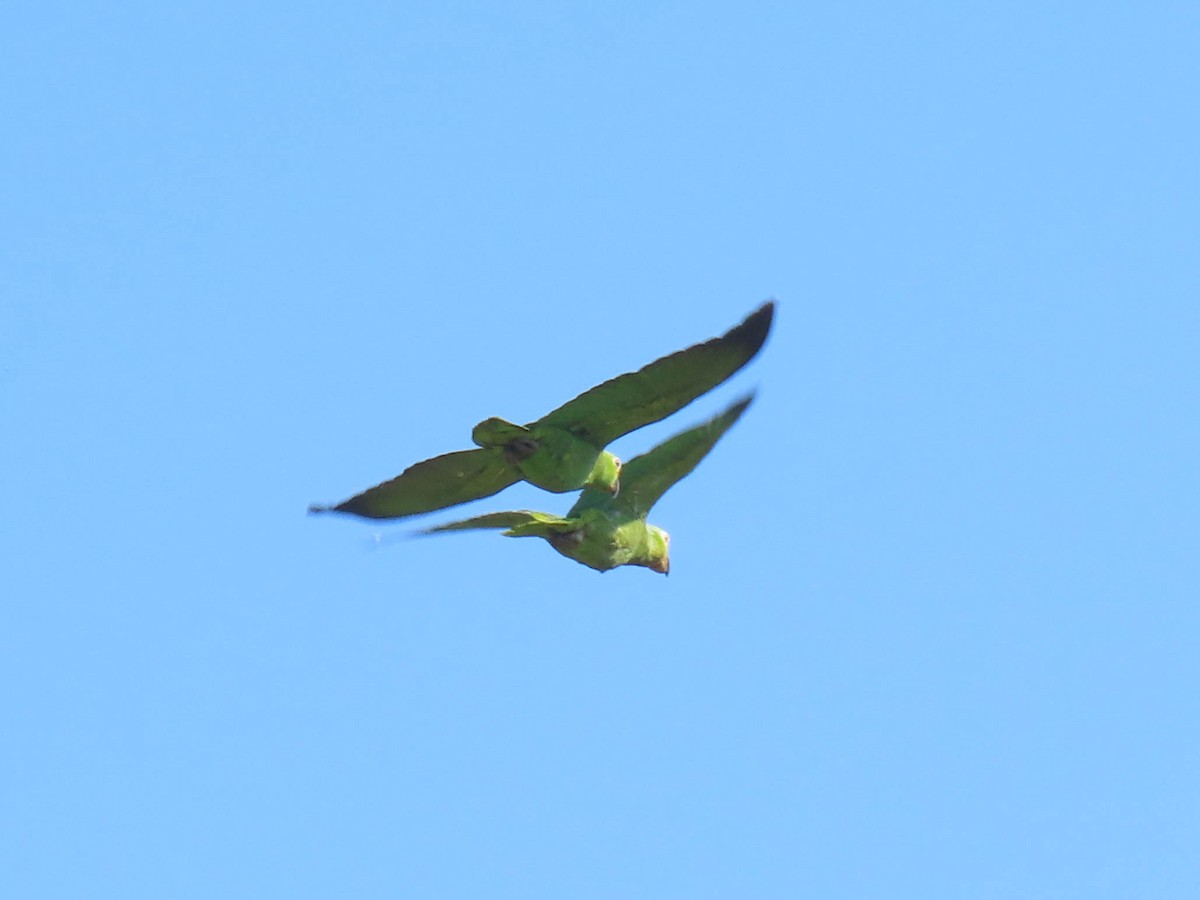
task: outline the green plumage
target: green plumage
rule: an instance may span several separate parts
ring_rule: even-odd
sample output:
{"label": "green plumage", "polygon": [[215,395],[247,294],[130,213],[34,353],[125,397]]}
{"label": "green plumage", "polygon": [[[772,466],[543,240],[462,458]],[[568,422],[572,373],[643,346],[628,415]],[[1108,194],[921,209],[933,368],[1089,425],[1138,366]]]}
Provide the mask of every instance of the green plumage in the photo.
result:
{"label": "green plumage", "polygon": [[477,529],[505,529],[504,536],[544,538],[559,553],[602,572],[623,565],[643,566],[665,574],[669,571],[669,536],[662,528],[646,523],[647,514],[666,491],[695,468],[727,430],[740,418],[754,397],[744,397],[715,418],[679,434],[624,465],[621,491],[616,495],[588,487],[564,517],[536,511],[512,511],[487,514],[427,529],[424,534]]}
{"label": "green plumage", "polygon": [[616,377],[587,391],[533,423],[521,427],[498,418],[487,419],[474,427],[472,437],[479,449],[454,452],[416,463],[398,476],[333,506],[312,505],[309,512],[341,512],[372,518],[400,518],[445,508],[493,495],[521,479],[556,494],[585,488],[616,495],[626,480],[619,460],[604,448],[616,438],[668,416],[729,378],[756,355],[770,331],[775,305],[769,301],[726,334],[659,359],[637,371]]}

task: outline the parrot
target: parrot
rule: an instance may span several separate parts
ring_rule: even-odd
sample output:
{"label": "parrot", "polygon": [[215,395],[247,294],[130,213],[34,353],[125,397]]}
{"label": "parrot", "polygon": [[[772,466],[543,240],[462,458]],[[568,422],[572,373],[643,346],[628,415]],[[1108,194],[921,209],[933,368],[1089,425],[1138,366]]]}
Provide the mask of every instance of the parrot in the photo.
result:
{"label": "parrot", "polygon": [[622,490],[615,496],[603,488],[587,487],[565,516],[527,510],[490,513],[429,528],[417,533],[424,535],[475,529],[505,529],[503,536],[544,538],[557,552],[601,573],[623,565],[641,566],[666,575],[670,570],[670,536],[664,529],[646,522],[647,514],[663,494],[694,469],[752,402],[753,392],[708,421],[672,437],[646,453],[630,460],[622,469]]}
{"label": "parrot", "polygon": [[621,461],[604,448],[615,439],[667,417],[732,376],[759,352],[771,328],[775,303],[769,300],[726,334],[663,357],[634,372],[620,375],[588,390],[534,422],[521,426],[493,416],[475,425],[471,438],[478,448],[444,454],[414,464],[397,476],[334,505],[310,505],[309,513],[339,512],[375,519],[394,519],[435,511],[493,495],[522,480],[555,494],[590,488],[617,495],[621,487]]}

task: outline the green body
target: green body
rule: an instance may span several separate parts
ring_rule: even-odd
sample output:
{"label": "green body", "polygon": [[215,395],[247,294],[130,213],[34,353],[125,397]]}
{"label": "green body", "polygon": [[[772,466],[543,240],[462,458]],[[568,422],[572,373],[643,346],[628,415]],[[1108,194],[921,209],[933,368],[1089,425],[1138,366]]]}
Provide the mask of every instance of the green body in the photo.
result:
{"label": "green body", "polygon": [[524,427],[493,418],[480,423],[473,431],[473,440],[485,450],[500,451],[507,465],[519,472],[521,479],[550,492],[561,493],[588,487],[615,493],[619,481],[620,463],[614,455],[562,428],[535,424]]}
{"label": "green body", "polygon": [[599,571],[605,571],[624,565],[644,566],[666,574],[669,568],[669,536],[660,528],[647,524],[644,517],[630,518],[618,511],[595,506],[579,510],[578,503],[564,519],[530,520],[513,525],[503,534],[514,537],[543,537],[558,553]]}
{"label": "green body", "polygon": [[665,574],[669,572],[669,535],[662,529],[646,522],[648,512],[668,488],[692,471],[745,410],[753,398],[748,396],[707,422],[674,437],[628,463],[624,468],[621,491],[615,495],[605,490],[586,488],[565,517],[534,511],[513,511],[488,514],[428,529],[426,534],[463,530],[503,528],[505,537],[543,537],[561,554],[601,572],[625,565],[643,566]]}
{"label": "green body", "polygon": [[371,518],[398,518],[442,509],[494,494],[522,479],[555,494],[587,488],[615,496],[621,488],[621,462],[604,448],[616,438],[670,415],[729,378],[757,354],[769,332],[773,318],[774,302],[768,302],[726,334],[661,358],[635,372],[625,374],[594,387],[535,422],[522,426],[494,417],[477,424],[471,436],[479,449],[449,453],[415,464],[395,478],[371,488],[335,506],[311,506],[310,512],[343,512]]}

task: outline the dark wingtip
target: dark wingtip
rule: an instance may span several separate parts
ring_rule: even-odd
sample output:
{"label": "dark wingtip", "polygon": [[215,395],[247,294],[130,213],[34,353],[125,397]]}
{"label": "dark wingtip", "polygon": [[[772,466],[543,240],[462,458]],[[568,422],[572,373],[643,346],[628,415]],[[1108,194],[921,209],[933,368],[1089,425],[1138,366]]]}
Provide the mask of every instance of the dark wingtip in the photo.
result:
{"label": "dark wingtip", "polygon": [[732,404],[722,413],[717,417],[726,429],[736,423],[751,404],[755,398],[757,389],[754,389]]}
{"label": "dark wingtip", "polygon": [[729,340],[746,344],[751,347],[750,356],[756,354],[766,340],[771,328],[776,305],[773,298],[762,304],[756,311],[751,314],[740,324],[732,329],[727,336]]}
{"label": "dark wingtip", "polygon": [[341,504],[333,505],[312,504],[308,507],[307,511],[309,515],[320,514],[346,512],[354,512],[346,507],[348,501]]}
{"label": "dark wingtip", "polygon": [[414,512],[408,512],[394,513],[382,510],[368,500],[363,500],[365,492],[334,505],[319,505],[315,504],[309,507],[309,514],[323,514],[327,513],[351,515],[372,520],[394,520],[422,514],[431,510],[421,510]]}

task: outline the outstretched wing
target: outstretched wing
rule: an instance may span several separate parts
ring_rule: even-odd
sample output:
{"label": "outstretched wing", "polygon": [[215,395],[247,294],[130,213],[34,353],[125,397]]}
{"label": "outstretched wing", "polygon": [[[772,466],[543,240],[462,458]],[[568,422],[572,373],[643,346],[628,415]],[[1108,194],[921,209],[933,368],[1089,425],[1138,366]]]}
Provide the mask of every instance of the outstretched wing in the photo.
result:
{"label": "outstretched wing", "polygon": [[339,512],[380,519],[405,517],[449,507],[495,494],[519,480],[521,474],[506,462],[501,450],[477,449],[446,454],[413,465],[396,478],[373,487],[334,506],[311,505],[309,512]]}
{"label": "outstretched wing", "polygon": [[559,427],[572,432],[600,449],[618,437],[666,417],[726,380],[753,358],[764,343],[772,323],[775,302],[769,301],[726,334],[664,357],[635,372],[616,377],[589,390],[550,413],[534,424]]}
{"label": "outstretched wing", "polygon": [[730,427],[739,419],[754,398],[752,393],[733,404],[719,415],[700,425],[676,435],[644,454],[629,461],[622,469],[620,494],[612,501],[616,507],[630,512],[635,515],[645,515],[668,489],[692,471]]}
{"label": "outstretched wing", "polygon": [[545,536],[550,533],[573,530],[578,524],[572,520],[542,512],[522,510],[491,513],[463,520],[436,526],[423,530],[420,534],[431,534],[451,531],[504,528],[516,536]]}

